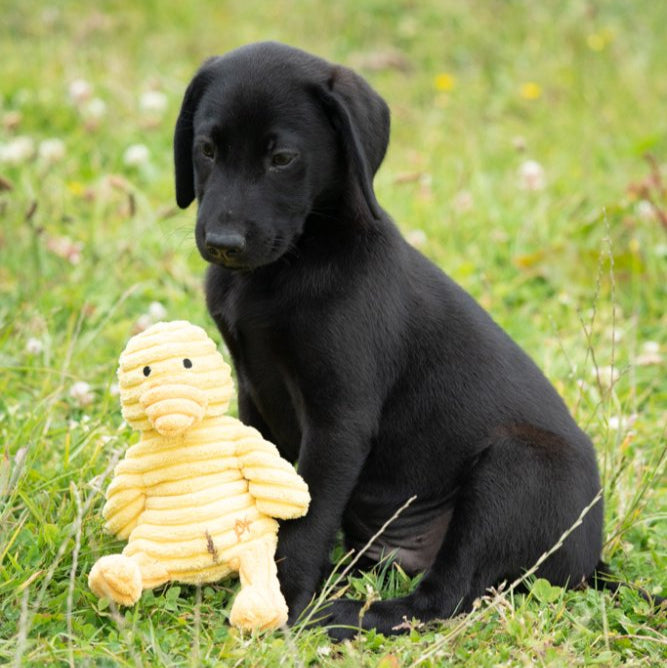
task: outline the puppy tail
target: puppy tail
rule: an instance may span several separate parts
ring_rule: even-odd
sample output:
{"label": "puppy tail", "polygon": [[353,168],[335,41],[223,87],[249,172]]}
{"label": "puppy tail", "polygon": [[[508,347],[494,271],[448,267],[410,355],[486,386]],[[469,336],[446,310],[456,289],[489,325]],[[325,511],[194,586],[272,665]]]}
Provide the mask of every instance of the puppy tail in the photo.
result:
{"label": "puppy tail", "polygon": [[667,598],[660,596],[650,594],[642,588],[620,580],[614,573],[608,564],[600,560],[592,573],[587,580],[587,584],[591,587],[599,591],[608,591],[614,593],[618,591],[621,587],[628,587],[633,589],[639,593],[642,597],[654,607],[658,608],[666,602]]}

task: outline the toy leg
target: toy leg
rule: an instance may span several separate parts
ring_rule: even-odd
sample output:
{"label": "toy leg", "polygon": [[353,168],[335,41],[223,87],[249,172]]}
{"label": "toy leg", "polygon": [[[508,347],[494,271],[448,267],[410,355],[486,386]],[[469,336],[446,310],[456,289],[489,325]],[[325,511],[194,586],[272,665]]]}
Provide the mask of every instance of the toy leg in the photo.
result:
{"label": "toy leg", "polygon": [[139,600],[142,590],[142,579],[140,570],[135,561],[121,554],[103,556],[94,565],[90,572],[88,579],[89,588],[99,597],[109,599],[121,605],[130,606]]}
{"label": "toy leg", "polygon": [[254,541],[248,544],[239,555],[239,574],[241,589],[234,602],[230,615],[230,621],[234,626],[248,630],[266,630],[276,628],[286,623],[288,615],[288,608],[279,586],[275,561],[275,539],[271,537]]}
{"label": "toy leg", "polygon": [[137,552],[127,556],[137,564],[140,569],[143,589],[153,589],[171,580],[171,576],[165,567],[159,562],[149,556],[144,552]]}
{"label": "toy leg", "polygon": [[139,599],[143,589],[153,588],[170,580],[167,570],[142,552],[129,556],[122,554],[108,555],[101,558],[96,562],[90,572],[88,580],[89,586],[94,593],[101,598],[108,598],[121,605],[129,606],[135,604]]}

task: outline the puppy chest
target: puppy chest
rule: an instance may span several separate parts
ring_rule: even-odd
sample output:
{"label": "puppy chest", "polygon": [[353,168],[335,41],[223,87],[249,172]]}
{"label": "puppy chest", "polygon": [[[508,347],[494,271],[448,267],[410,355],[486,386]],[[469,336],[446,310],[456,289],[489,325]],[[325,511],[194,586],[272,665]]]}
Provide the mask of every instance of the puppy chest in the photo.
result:
{"label": "puppy chest", "polygon": [[[304,410],[301,393],[297,385],[290,381],[288,374],[281,374],[277,366],[251,364],[240,366],[238,372],[240,389],[249,399],[250,404],[244,405],[242,399],[239,403],[239,418],[258,428],[265,438],[273,442],[279,449],[282,455],[288,459],[295,460],[297,456],[301,439]],[[253,408],[256,410],[264,424],[253,424]]]}

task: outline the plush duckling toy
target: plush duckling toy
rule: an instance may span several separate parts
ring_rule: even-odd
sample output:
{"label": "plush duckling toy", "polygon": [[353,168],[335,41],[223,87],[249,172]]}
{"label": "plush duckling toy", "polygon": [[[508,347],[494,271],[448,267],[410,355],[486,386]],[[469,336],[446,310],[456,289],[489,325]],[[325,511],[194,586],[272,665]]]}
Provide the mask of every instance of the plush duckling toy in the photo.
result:
{"label": "plush duckling toy", "polygon": [[288,608],[279,587],[275,562],[278,526],[276,519],[292,519],[306,514],[310,499],[307,485],[288,462],[280,457],[275,446],[264,440],[258,431],[225,414],[234,389],[230,369],[204,330],[185,321],[158,323],[130,339],[120,358],[118,373],[122,413],[127,423],[142,432],[139,442],[131,447],[116,467],[103,510],[107,531],[128,542],[122,553],[99,558],[89,574],[89,585],[94,593],[126,606],[136,603],[144,590],[172,581],[194,584],[213,582],[237,571],[242,586],[231,608],[230,622],[239,628],[264,630],[278,627],[287,621]]}

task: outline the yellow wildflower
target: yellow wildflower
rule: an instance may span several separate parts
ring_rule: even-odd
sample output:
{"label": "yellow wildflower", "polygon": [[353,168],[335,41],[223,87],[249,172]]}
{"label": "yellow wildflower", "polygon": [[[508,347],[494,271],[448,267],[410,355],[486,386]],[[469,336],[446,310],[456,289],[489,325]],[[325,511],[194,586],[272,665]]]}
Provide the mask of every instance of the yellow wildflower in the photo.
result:
{"label": "yellow wildflower", "polygon": [[450,73],[444,72],[436,75],[434,82],[435,88],[439,91],[447,92],[452,90],[456,84],[456,80],[455,76]]}
{"label": "yellow wildflower", "polygon": [[541,97],[542,93],[542,89],[540,85],[534,82],[530,81],[522,84],[520,91],[521,97],[527,100],[535,100]]}
{"label": "yellow wildflower", "polygon": [[592,33],[587,36],[586,41],[588,48],[593,51],[599,52],[604,50],[614,39],[614,31],[608,28],[604,28],[598,32]]}
{"label": "yellow wildflower", "polygon": [[85,187],[81,182],[75,181],[69,181],[66,185],[68,190],[73,194],[78,196],[83,195],[85,191]]}

